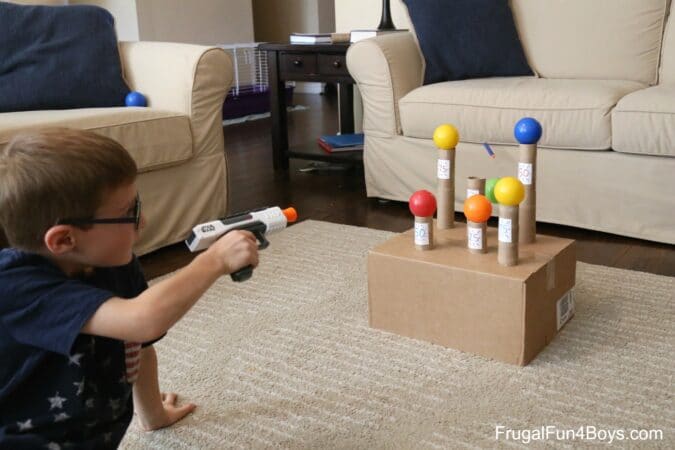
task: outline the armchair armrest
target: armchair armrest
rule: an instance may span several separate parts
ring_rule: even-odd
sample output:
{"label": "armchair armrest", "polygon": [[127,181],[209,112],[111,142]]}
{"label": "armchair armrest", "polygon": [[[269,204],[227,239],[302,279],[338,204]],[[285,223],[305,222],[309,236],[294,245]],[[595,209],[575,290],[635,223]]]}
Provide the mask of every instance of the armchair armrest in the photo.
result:
{"label": "armchair armrest", "polygon": [[348,70],[357,83],[363,99],[364,109],[364,132],[382,136],[390,136],[401,133],[398,102],[404,96],[413,89],[422,85],[424,72],[424,60],[412,33],[397,32],[378,36],[355,43],[349,48],[346,56]]}
{"label": "armchair armrest", "polygon": [[[230,57],[221,49],[213,47],[185,44],[161,42],[120,42],[119,47],[124,76],[131,89],[139,91],[147,97],[149,107],[182,113],[190,117],[193,135],[195,154],[204,149],[223,148],[222,137],[222,105],[233,80],[233,67]],[[218,138],[220,142],[211,142]]]}

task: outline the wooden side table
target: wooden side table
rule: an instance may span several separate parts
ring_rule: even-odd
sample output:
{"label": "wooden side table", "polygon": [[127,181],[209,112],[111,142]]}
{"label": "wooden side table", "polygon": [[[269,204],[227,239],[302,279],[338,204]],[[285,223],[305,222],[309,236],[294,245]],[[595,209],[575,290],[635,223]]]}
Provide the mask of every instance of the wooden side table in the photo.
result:
{"label": "wooden side table", "polygon": [[349,43],[323,44],[288,44],[266,43],[260,45],[259,49],[267,52],[268,72],[269,78],[272,128],[273,164],[275,170],[287,170],[289,166],[289,158],[329,161],[352,160],[363,156],[358,152],[349,152],[333,154],[327,154],[316,145],[307,146],[302,148],[289,148],[288,139],[285,81],[334,82],[338,83],[340,119],[340,133],[354,133],[353,114],[353,80],[347,70],[345,58]]}

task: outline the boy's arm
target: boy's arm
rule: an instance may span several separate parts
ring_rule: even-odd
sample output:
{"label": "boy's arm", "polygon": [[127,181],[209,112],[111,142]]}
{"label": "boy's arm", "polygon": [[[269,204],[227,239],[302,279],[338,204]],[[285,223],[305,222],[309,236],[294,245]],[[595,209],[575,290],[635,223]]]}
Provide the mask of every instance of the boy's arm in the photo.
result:
{"label": "boy's arm", "polygon": [[177,407],[175,403],[178,397],[174,393],[162,394],[159,389],[156,353],[153,346],[148,346],[141,350],[139,373],[136,381],[133,386],[134,411],[138,414],[141,428],[147,431],[154,430],[169,426],[178,421],[194,410],[196,406],[191,403]]}
{"label": "boy's arm", "polygon": [[257,266],[258,261],[256,237],[248,231],[235,230],[226,234],[205,251],[197,256],[192,262],[172,276],[155,284],[133,299],[124,299],[113,297],[102,304],[82,328],[82,333],[103,336],[126,341],[145,342],[155,339],[163,334],[184,315],[217,278],[224,274],[233,272],[248,265]]}

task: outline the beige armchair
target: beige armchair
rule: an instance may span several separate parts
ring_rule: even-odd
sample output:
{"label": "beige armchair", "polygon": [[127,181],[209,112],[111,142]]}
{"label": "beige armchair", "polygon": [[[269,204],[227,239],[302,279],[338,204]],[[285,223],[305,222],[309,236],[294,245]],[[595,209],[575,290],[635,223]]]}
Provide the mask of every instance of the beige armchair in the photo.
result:
{"label": "beige armchair", "polygon": [[91,108],[0,113],[0,147],[5,146],[13,134],[21,130],[51,126],[62,126],[91,130],[114,139],[124,145],[134,158],[139,168],[138,185],[147,222],[135,250],[137,254],[143,254],[163,246],[184,240],[194,225],[224,216],[227,206],[227,171],[222,128],[222,104],[233,79],[233,68],[229,57],[222,49],[196,45],[154,42],[120,42],[119,47],[124,76],[130,88],[144,94],[148,100],[148,108]]}

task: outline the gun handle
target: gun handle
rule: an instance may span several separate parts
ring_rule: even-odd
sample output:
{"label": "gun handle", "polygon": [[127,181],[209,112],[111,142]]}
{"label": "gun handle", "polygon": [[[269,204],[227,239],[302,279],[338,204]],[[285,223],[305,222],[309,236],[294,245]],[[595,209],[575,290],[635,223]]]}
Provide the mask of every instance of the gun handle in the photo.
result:
{"label": "gun handle", "polygon": [[[250,279],[253,273],[253,266],[249,265],[235,272],[231,273],[231,279],[236,282],[242,282]],[[258,248],[261,250],[267,248],[269,245],[269,241],[267,241],[263,232],[259,230],[251,230],[254,234],[259,242]]]}
{"label": "gun handle", "polygon": [[253,267],[250,265],[230,274],[231,276],[232,281],[237,282],[242,282],[247,280],[252,277],[253,271]]}

